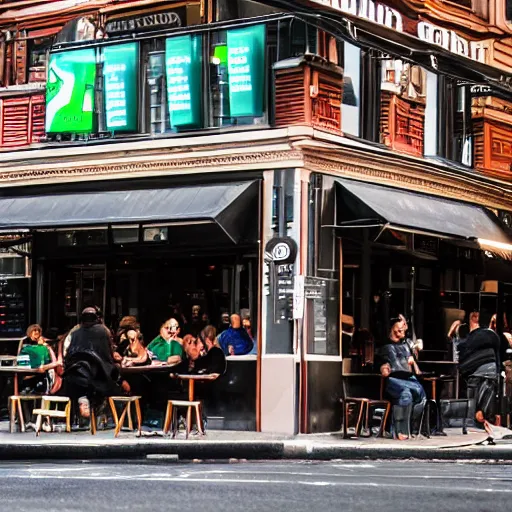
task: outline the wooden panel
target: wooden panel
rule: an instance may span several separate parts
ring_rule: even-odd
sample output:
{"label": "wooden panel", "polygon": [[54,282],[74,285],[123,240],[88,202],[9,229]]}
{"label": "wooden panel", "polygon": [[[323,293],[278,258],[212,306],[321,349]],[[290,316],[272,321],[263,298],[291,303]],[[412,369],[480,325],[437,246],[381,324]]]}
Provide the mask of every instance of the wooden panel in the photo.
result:
{"label": "wooden panel", "polygon": [[341,134],[341,108],[343,92],[343,76],[321,70],[313,70],[312,101],[311,100],[312,117],[312,124],[319,129]]}
{"label": "wooden panel", "polygon": [[306,122],[305,111],[305,98],[304,75],[305,71],[303,66],[284,70],[278,70],[275,75],[275,122],[276,126],[281,126],[303,124]]}
{"label": "wooden panel", "polygon": [[36,95],[31,97],[31,128],[29,132],[30,136],[30,142],[32,143],[39,142],[45,134],[45,95]]}
{"label": "wooden panel", "polygon": [[405,153],[422,156],[424,147],[424,131],[425,107],[423,104],[401,98],[389,91],[381,91],[381,98],[380,124],[381,142],[392,149]]}
{"label": "wooden panel", "polygon": [[15,41],[15,66],[16,80],[16,84],[25,84],[27,76],[27,40]]}

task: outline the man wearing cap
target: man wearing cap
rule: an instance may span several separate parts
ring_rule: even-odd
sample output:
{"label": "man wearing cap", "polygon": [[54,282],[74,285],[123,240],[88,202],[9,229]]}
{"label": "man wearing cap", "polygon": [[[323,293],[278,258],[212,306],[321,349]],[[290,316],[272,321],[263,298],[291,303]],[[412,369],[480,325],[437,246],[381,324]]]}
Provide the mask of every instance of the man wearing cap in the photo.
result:
{"label": "man wearing cap", "polygon": [[380,366],[380,372],[382,376],[387,378],[386,385],[386,393],[391,397],[393,404],[393,435],[400,440],[407,439],[410,435],[410,423],[418,424],[421,417],[426,399],[425,391],[416,378],[413,372],[415,361],[410,348],[405,339],[406,325],[402,318],[398,317],[391,319],[389,338],[379,350]]}
{"label": "man wearing cap", "polygon": [[94,307],[87,307],[82,311],[80,326],[70,334],[69,344],[64,361],[63,387],[61,393],[79,400],[81,416],[89,417],[89,400],[93,401],[93,406],[99,405],[106,397],[121,393],[117,383],[120,378],[118,369],[115,365],[112,355],[110,333],[106,326],[102,323],[100,311]]}

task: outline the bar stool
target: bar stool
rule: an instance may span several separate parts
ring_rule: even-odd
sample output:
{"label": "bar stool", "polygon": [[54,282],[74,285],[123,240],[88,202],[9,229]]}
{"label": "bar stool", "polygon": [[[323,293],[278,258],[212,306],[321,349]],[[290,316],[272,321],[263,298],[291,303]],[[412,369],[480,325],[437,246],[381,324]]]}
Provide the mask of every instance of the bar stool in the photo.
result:
{"label": "bar stool", "polygon": [[[33,414],[37,415],[36,424],[36,436],[39,436],[41,428],[43,416],[53,418],[62,418],[66,420],[66,432],[71,432],[71,400],[69,397],[51,396],[41,396],[41,407],[33,410]],[[65,410],[58,410],[59,404],[65,404]],[[52,404],[55,404],[55,408],[52,408]],[[94,415],[91,413],[91,421]]]}
{"label": "bar stool", "polygon": [[14,395],[9,397],[9,412],[10,410],[9,419],[10,417],[9,426],[10,432],[13,433],[15,429],[16,415],[17,414],[21,432],[26,432],[22,406],[22,401],[34,401],[41,400],[42,396],[40,395]]}
{"label": "bar stool", "polygon": [[[133,424],[131,414],[131,404],[134,403],[136,412],[137,422],[138,436],[141,436],[141,431],[142,419],[140,405],[140,396],[113,396],[109,398],[109,402],[115,424],[115,432],[114,436],[118,437],[119,433],[123,426],[127,414],[128,418],[128,428],[133,431]],[[120,417],[118,417],[116,406],[116,403],[124,404]]]}
{"label": "bar stool", "polygon": [[191,430],[192,414],[192,409],[194,409],[196,414],[196,422],[198,430],[203,436],[205,434],[202,416],[202,406],[201,401],[168,400],[168,402],[164,424],[163,432],[167,435],[172,423],[172,438],[176,437],[178,430],[178,420],[177,411],[179,407],[187,408],[186,436],[187,440]]}

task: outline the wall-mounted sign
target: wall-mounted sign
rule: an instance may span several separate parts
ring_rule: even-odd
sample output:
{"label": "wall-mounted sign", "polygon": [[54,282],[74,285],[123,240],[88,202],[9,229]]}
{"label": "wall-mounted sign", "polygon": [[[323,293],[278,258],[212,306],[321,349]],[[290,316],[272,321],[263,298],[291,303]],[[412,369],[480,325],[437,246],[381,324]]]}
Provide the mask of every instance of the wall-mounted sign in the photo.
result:
{"label": "wall-mounted sign", "polygon": [[106,128],[110,131],[137,131],[137,116],[138,94],[137,88],[138,62],[138,43],[133,42],[107,47],[103,50],[104,99],[105,103]]}
{"label": "wall-mounted sign", "polygon": [[310,0],[311,2],[332,8],[344,13],[368,20],[395,30],[413,35],[426,42],[440,46],[453,53],[481,62],[486,62],[487,52],[485,42],[475,41],[470,41],[460,36],[452,30],[440,27],[431,23],[409,19],[395,9],[381,3],[370,0]]}
{"label": "wall-mounted sign", "polygon": [[227,30],[227,47],[230,117],[237,117],[249,116],[254,117],[261,117],[263,113],[265,62],[265,47],[266,29],[264,24],[240,29]]}
{"label": "wall-mounted sign", "polygon": [[294,263],[297,255],[297,243],[290,237],[277,237],[269,240],[265,247],[265,259],[275,263]]}
{"label": "wall-mounted sign", "polygon": [[182,10],[177,10],[169,12],[147,14],[139,17],[110,20],[106,24],[105,29],[108,34],[116,34],[124,32],[128,32],[148,30],[152,30],[160,28],[174,28],[183,26],[181,21],[185,19],[186,11]]}
{"label": "wall-mounted sign", "polygon": [[170,123],[172,128],[184,126],[190,127],[199,126],[201,122],[201,90],[202,50],[201,37],[197,35],[186,35],[166,39],[166,61],[167,93],[170,117]]}
{"label": "wall-mounted sign", "polygon": [[96,53],[94,49],[84,49],[51,54],[49,64],[46,97],[46,133],[90,133],[93,129],[93,123],[96,70]]}

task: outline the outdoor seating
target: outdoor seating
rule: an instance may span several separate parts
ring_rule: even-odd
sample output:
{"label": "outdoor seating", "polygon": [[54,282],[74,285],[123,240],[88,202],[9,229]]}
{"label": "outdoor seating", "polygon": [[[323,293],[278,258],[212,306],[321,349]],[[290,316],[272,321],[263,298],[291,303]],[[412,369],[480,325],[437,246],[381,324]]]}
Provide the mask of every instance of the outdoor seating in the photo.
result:
{"label": "outdoor seating", "polygon": [[168,400],[168,401],[163,430],[166,435],[172,427],[172,438],[176,437],[178,430],[178,408],[182,407],[187,409],[186,424],[186,438],[188,439],[191,430],[192,416],[192,409],[195,409],[197,430],[204,435],[205,433],[202,417],[202,406],[201,401]]}
{"label": "outdoor seating", "polygon": [[[343,396],[340,400],[342,407],[342,432],[343,438],[352,437],[348,434],[350,411],[351,406],[356,409],[357,418],[354,433],[354,437],[360,437],[363,429],[371,435],[371,428],[370,419],[378,418],[380,421],[377,437],[383,437],[386,424],[391,409],[391,405],[389,401],[382,399],[372,399],[364,397],[355,397],[347,396],[346,385],[345,379],[342,386],[343,389]],[[374,414],[380,409],[381,414]],[[380,391],[382,394],[382,382]]]}
{"label": "outdoor seating", "polygon": [[[141,435],[142,416],[140,406],[140,396],[113,396],[109,398],[109,403],[114,421],[115,425],[115,431],[114,436],[117,438],[122,428],[127,415],[128,419],[128,428],[133,432],[133,423],[131,413],[131,404],[134,403],[137,421],[137,425],[138,435]],[[124,404],[120,417],[117,415],[116,403]]]}
{"label": "outdoor seating", "polygon": [[[41,408],[34,409],[33,412],[37,417],[36,422],[36,436],[39,436],[42,424],[43,417],[66,419],[66,432],[71,432],[71,400],[69,397],[49,396],[41,396]],[[65,404],[65,410],[59,410],[59,404]],[[91,419],[93,418],[92,411],[91,413]],[[53,408],[51,404],[55,404]]]}
{"label": "outdoor seating", "polygon": [[470,398],[461,398],[457,399],[449,399],[441,400],[439,410],[443,426],[448,419],[460,419],[462,423],[462,434],[466,435],[468,433],[467,428],[467,420],[469,415],[470,405]]}
{"label": "outdoor seating", "polygon": [[9,430],[12,434],[15,430],[16,417],[18,418],[18,422],[20,426],[20,432],[25,432],[26,431],[24,415],[23,414],[22,401],[35,401],[41,400],[42,396],[40,395],[13,395],[9,397]]}

